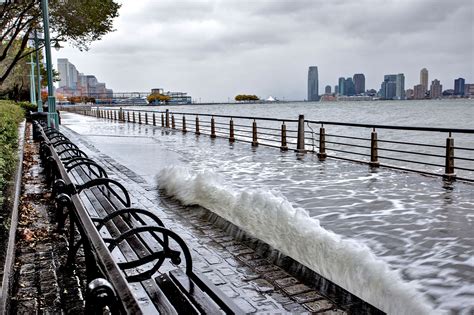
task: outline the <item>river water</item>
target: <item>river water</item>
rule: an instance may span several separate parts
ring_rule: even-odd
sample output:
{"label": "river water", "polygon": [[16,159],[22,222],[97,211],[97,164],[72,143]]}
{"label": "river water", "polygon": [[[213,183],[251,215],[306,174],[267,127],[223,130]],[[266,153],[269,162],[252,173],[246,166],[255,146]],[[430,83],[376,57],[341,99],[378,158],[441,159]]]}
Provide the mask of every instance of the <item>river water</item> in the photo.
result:
{"label": "river water", "polygon": [[[259,192],[263,199],[256,202],[267,205],[261,208],[267,211],[273,197],[288,200],[292,207],[305,210],[311,218],[319,220],[321,226],[345,238],[367,245],[376,256],[400,274],[402,279],[423,294],[437,310],[457,314],[474,314],[474,185],[460,182],[446,183],[439,178],[385,169],[371,169],[365,165],[330,159],[320,163],[313,154],[301,155],[265,147],[252,148],[246,143],[229,144],[225,139],[210,140],[207,136],[196,137],[193,133],[183,134],[177,131],[165,132],[150,126],[114,123],[90,124],[90,118],[85,118],[67,126],[89,137],[90,141],[111,155],[122,152],[118,160],[125,163],[124,151],[113,149],[113,145],[126,146],[132,160],[151,158],[152,147],[165,148],[176,161],[170,164],[183,166],[192,174],[206,174],[200,178],[189,176],[185,179],[204,195],[225,189],[235,196],[240,192]],[[427,127],[473,128],[474,104],[472,100],[457,101],[308,103],[180,106],[166,107],[173,111],[296,119],[298,114],[304,114],[307,119]],[[167,167],[158,161],[153,169],[148,162],[146,172],[139,163],[131,167],[151,181]],[[229,206],[222,200],[200,201],[201,205],[216,208]],[[352,264],[357,271],[357,264],[365,264],[363,259],[359,261],[340,261],[339,264]],[[174,178],[183,177],[183,171],[178,169],[169,171]],[[473,135],[462,138],[463,142],[473,147]],[[141,142],[129,136],[147,138],[146,146]],[[175,184],[184,186],[186,182],[177,180]]]}

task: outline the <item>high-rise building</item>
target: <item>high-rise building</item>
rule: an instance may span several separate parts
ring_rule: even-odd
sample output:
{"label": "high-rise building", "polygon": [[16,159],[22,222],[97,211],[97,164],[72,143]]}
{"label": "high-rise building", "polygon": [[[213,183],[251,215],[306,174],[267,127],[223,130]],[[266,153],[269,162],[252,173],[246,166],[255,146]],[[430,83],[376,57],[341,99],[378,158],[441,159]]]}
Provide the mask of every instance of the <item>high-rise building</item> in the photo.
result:
{"label": "high-rise building", "polygon": [[389,100],[392,99],[401,100],[405,99],[405,88],[404,84],[405,82],[405,78],[403,73],[395,75],[396,74],[385,75],[379,93],[380,98]]}
{"label": "high-rise building", "polygon": [[353,78],[355,89],[355,94],[357,95],[364,94],[365,92],[365,75],[361,73],[357,74],[354,74]]}
{"label": "high-rise building", "polygon": [[61,87],[70,87],[69,72],[70,67],[69,66],[69,62],[67,58],[58,58],[57,61],[58,70],[59,74],[59,79],[60,79],[58,83],[60,88]]}
{"label": "high-rise building", "polygon": [[318,101],[319,99],[319,91],[318,74],[318,70],[317,66],[310,66],[308,70],[308,101]]}
{"label": "high-rise building", "polygon": [[430,98],[434,99],[441,98],[442,94],[442,85],[441,85],[439,80],[435,79],[434,81],[433,79],[430,89]]}
{"label": "high-rise building", "polygon": [[329,85],[328,84],[325,88],[325,94],[329,95],[330,93],[331,95],[331,86]]}
{"label": "high-rise building", "polygon": [[338,94],[339,92],[339,87],[340,86],[336,85],[334,87],[334,94]]}
{"label": "high-rise building", "polygon": [[424,86],[425,85],[419,84],[414,86],[414,91],[413,98],[416,99],[425,99],[426,93],[427,92]]}
{"label": "high-rise building", "polygon": [[459,79],[455,79],[454,84],[454,95],[458,95],[462,96],[464,95],[465,85],[465,79],[463,78],[457,78]]}
{"label": "high-rise building", "polygon": [[406,93],[406,98],[409,99],[413,99],[414,97],[414,90],[412,89],[407,89],[405,93]]}
{"label": "high-rise building", "polygon": [[406,99],[405,98],[405,87],[404,82],[405,84],[405,78],[403,73],[399,73],[401,74],[397,74],[396,79],[396,90],[395,99],[402,100]]}
{"label": "high-rise building", "polygon": [[428,70],[426,68],[422,68],[420,72],[420,84],[424,86],[426,91],[428,90]]}
{"label": "high-rise building", "polygon": [[341,77],[338,80],[338,94],[341,95],[346,95],[344,94],[345,92],[345,78]]}
{"label": "high-rise building", "polygon": [[352,96],[355,95],[355,88],[353,80],[349,77],[350,78],[345,79],[344,86],[344,95],[348,96]]}
{"label": "high-rise building", "polygon": [[464,96],[469,97],[474,97],[474,84],[465,84],[464,87]]}

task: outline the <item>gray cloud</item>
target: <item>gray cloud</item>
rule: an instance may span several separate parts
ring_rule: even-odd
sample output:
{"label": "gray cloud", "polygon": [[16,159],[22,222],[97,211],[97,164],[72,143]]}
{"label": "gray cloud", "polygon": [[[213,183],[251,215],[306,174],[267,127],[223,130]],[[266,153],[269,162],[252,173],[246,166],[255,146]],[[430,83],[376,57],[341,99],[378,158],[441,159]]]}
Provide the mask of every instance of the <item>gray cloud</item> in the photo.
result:
{"label": "gray cloud", "polygon": [[[123,0],[121,15],[116,22],[116,32],[106,35],[103,41],[94,44],[89,53],[79,53],[67,48],[57,57],[68,57],[79,68],[94,72],[116,90],[147,90],[152,87],[160,86],[173,90],[185,90],[204,100],[226,100],[237,92],[255,93],[261,96],[273,95],[295,99],[304,99],[306,92],[306,74],[308,65],[318,65],[320,70],[320,91],[327,84],[334,86],[339,76],[350,76],[357,71],[366,73],[368,87],[378,88],[384,74],[405,72],[407,87],[417,83],[420,69],[426,66],[430,71],[430,80],[436,77],[448,88],[455,77],[464,76],[470,82],[474,82],[473,5],[471,0],[444,1],[440,0],[365,0],[355,1],[333,0],[329,1],[315,0],[185,0],[139,1]],[[120,75],[120,70],[126,71],[128,75]]]}

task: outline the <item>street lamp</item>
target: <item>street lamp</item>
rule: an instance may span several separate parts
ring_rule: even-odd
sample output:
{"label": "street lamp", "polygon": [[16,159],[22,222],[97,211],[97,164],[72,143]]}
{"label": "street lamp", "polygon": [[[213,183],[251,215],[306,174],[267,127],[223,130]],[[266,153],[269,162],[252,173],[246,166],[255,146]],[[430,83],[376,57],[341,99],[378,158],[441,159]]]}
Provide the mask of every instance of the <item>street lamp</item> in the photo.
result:
{"label": "street lamp", "polygon": [[56,112],[56,101],[54,96],[53,85],[53,77],[51,57],[51,49],[49,25],[48,0],[41,0],[43,19],[45,47],[46,63],[47,70],[48,92],[48,127],[58,128],[59,123],[58,116]]}
{"label": "street lamp", "polygon": [[39,42],[38,33],[36,29],[34,31],[34,36],[36,55],[37,79],[38,83],[37,84],[37,107],[38,105],[37,111],[39,112],[43,112],[43,106],[41,94],[41,75],[40,70],[39,49]]}

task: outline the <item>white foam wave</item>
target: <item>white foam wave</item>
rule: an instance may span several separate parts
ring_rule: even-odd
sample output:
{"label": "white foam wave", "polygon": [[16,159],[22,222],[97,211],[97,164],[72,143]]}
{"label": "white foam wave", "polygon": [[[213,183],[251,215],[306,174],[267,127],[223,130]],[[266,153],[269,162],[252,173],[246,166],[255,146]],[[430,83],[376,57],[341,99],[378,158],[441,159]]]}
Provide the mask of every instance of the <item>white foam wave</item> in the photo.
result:
{"label": "white foam wave", "polygon": [[263,190],[244,190],[238,191],[224,184],[224,180],[212,171],[194,172],[182,167],[172,166],[162,170],[158,176],[159,187],[186,205],[199,205],[212,211],[259,239],[265,242],[304,265],[389,314],[435,314],[434,310],[424,297],[418,292],[413,283],[403,281],[398,272],[390,269],[387,263],[376,257],[368,246],[355,240],[342,237],[321,227],[318,220],[310,217],[304,209],[293,207],[286,198],[275,192]]}

